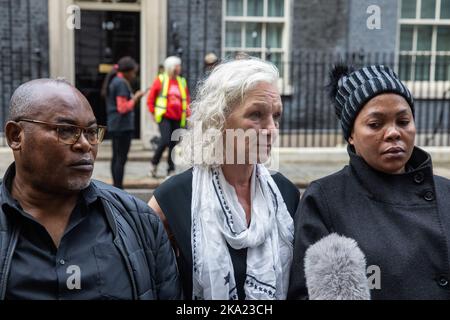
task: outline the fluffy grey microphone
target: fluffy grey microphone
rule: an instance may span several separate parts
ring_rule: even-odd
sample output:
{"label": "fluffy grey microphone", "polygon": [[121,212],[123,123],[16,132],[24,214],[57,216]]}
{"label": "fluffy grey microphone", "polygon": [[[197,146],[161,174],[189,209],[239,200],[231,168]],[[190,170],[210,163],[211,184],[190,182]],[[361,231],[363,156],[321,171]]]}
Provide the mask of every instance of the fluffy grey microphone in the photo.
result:
{"label": "fluffy grey microphone", "polygon": [[333,233],[325,237],[309,247],[305,255],[305,274],[309,297],[310,300],[370,300],[370,294],[366,272],[366,262],[364,254],[359,248],[355,240]]}

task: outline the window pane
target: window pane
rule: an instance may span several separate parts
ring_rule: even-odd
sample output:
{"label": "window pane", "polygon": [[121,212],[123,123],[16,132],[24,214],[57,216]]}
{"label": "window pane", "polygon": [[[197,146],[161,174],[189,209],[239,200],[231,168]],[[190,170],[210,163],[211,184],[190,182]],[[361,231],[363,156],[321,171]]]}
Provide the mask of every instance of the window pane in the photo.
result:
{"label": "window pane", "polygon": [[415,80],[423,81],[430,80],[430,69],[431,57],[429,56],[416,56],[415,71]]}
{"label": "window pane", "polygon": [[441,19],[450,19],[450,0],[441,0],[441,2],[440,15]]}
{"label": "window pane", "polygon": [[246,47],[249,48],[260,48],[262,44],[262,24],[260,23],[246,23]]}
{"label": "window pane", "polygon": [[279,71],[280,75],[280,77],[283,77],[283,54],[281,53],[267,53],[266,55],[266,59],[274,64],[275,64]]}
{"label": "window pane", "polygon": [[427,0],[425,1],[421,1],[421,18],[424,19],[434,19],[435,17],[436,0]]}
{"label": "window pane", "polygon": [[417,43],[417,51],[431,51],[432,39],[432,34],[433,30],[431,26],[420,26],[416,28],[418,28]]}
{"label": "window pane", "polygon": [[267,25],[267,40],[266,40],[268,49],[269,48],[282,48],[282,46],[283,24],[279,24],[271,23]]}
{"label": "window pane", "polygon": [[284,15],[284,0],[268,0],[268,16],[273,17],[283,17]]}
{"label": "window pane", "polygon": [[436,59],[436,67],[435,72],[437,82],[438,81],[450,81],[450,56],[437,56]]}
{"label": "window pane", "polygon": [[437,27],[437,51],[450,51],[450,27],[448,26],[444,26],[440,27]]}
{"label": "window pane", "polygon": [[415,18],[416,16],[416,0],[402,0],[401,16],[403,18]]}
{"label": "window pane", "polygon": [[228,47],[241,47],[242,45],[241,33],[242,27],[242,23],[238,22],[227,22],[226,25],[226,41],[225,46]]}
{"label": "window pane", "polygon": [[243,0],[227,0],[227,15],[230,16],[243,16]]}
{"label": "window pane", "polygon": [[411,51],[413,48],[413,34],[414,28],[411,26],[402,25],[401,27],[400,50],[407,51]]}
{"label": "window pane", "polygon": [[411,72],[412,60],[412,56],[409,56],[401,55],[399,61],[399,75],[401,80],[404,81],[410,81],[411,79]]}
{"label": "window pane", "polygon": [[248,0],[247,9],[247,15],[250,16],[263,16],[264,14],[264,0]]}

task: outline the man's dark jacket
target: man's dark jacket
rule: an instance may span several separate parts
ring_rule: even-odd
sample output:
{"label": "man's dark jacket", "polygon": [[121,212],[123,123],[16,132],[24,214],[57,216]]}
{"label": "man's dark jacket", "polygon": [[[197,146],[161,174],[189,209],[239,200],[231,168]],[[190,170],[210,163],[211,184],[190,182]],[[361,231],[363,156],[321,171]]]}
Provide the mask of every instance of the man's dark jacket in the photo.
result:
{"label": "man's dark jacket", "polygon": [[[143,300],[150,300],[157,299],[161,300],[176,299],[181,299],[182,295],[178,272],[173,251],[164,228],[160,220],[152,210],[145,203],[122,191],[98,181],[92,181],[91,185],[95,190],[103,206],[109,225],[112,229],[114,237],[114,243],[126,262],[129,275],[131,279],[134,299]],[[8,206],[4,205],[0,207],[0,300],[4,300],[12,257],[17,243],[20,230],[8,218]],[[4,202],[2,198],[2,192],[0,192],[0,204]],[[4,187],[0,180],[0,191]]]}

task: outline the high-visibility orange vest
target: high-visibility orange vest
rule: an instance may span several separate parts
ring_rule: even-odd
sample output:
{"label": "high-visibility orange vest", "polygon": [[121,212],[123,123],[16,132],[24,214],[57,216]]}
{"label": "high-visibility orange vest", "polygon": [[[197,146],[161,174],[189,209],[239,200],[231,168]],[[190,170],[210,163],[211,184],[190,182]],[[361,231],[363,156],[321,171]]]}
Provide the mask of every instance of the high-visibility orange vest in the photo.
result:
{"label": "high-visibility orange vest", "polygon": [[[164,115],[167,111],[167,95],[168,95],[170,79],[167,73],[158,75],[159,79],[162,84],[162,89],[156,101],[155,106],[155,114],[154,112],[156,122],[159,123],[161,122]],[[177,81],[181,95],[182,101],[182,115],[180,125],[183,129],[186,125],[187,100],[187,90],[186,92],[187,84],[186,79],[177,75]]]}

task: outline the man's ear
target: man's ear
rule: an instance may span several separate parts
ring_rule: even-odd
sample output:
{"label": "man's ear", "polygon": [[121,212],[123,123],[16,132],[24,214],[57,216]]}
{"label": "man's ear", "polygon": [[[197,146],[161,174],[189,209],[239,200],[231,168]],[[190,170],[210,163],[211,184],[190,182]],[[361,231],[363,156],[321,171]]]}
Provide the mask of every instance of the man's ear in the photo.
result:
{"label": "man's ear", "polygon": [[21,148],[22,143],[23,139],[23,129],[19,124],[19,123],[12,121],[8,121],[5,127],[5,134],[7,142],[10,148],[14,151],[19,151]]}

